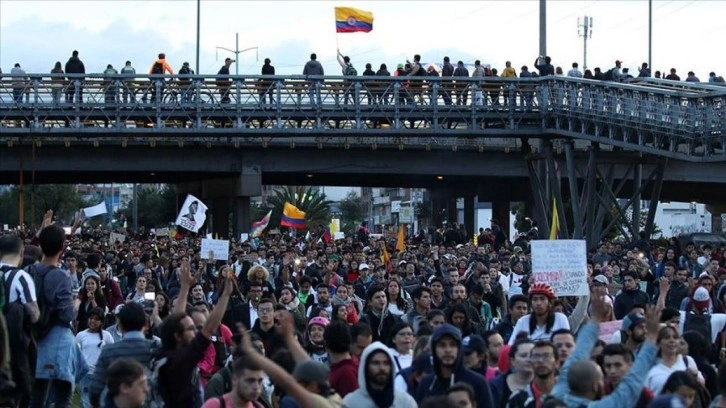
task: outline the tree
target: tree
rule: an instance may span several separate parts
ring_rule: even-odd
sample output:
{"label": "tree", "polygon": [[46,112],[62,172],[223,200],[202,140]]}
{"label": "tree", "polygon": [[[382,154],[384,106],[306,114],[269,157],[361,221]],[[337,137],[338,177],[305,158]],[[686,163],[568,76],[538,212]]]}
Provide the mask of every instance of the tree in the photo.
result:
{"label": "tree", "polygon": [[350,233],[355,230],[356,226],[367,218],[368,208],[367,203],[363,202],[357,192],[351,190],[339,204],[341,212],[341,232]]}
{"label": "tree", "polygon": [[[178,213],[177,202],[177,191],[175,186],[171,185],[164,185],[161,189],[150,187],[140,187],[137,194],[138,204],[138,225],[150,228],[167,226],[170,222],[174,222]],[[131,221],[132,219],[134,204],[133,198],[129,203],[127,207],[119,211],[127,220]]]}
{"label": "tree", "polygon": [[267,208],[273,210],[270,223],[271,226],[279,226],[282,213],[285,202],[288,202],[302,211],[306,213],[306,223],[308,228],[317,228],[318,225],[329,225],[331,219],[330,210],[331,201],[327,200],[325,194],[318,191],[310,187],[295,187],[287,186],[274,191],[273,195],[267,199]]}
{"label": "tree", "polygon": [[[94,203],[87,203],[77,191],[73,185],[59,184],[55,185],[32,185],[24,187],[24,224],[32,227],[39,226],[42,221],[43,215],[47,210],[53,210],[55,220],[68,225],[72,223],[77,211]],[[0,223],[13,227],[19,225],[19,202],[20,190],[19,186],[14,186],[0,193]]]}

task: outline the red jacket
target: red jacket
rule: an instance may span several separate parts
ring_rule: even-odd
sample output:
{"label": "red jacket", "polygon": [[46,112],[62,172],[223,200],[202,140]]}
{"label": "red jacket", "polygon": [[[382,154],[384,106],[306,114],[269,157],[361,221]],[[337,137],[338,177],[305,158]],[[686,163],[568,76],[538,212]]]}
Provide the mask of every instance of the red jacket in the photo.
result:
{"label": "red jacket", "polygon": [[359,360],[355,358],[349,358],[330,365],[329,382],[332,388],[342,397],[358,389],[359,388],[358,377]]}
{"label": "red jacket", "polygon": [[107,278],[106,281],[101,283],[103,292],[105,298],[110,312],[112,313],[117,306],[124,303],[124,298],[121,291],[119,284],[113,279]]}

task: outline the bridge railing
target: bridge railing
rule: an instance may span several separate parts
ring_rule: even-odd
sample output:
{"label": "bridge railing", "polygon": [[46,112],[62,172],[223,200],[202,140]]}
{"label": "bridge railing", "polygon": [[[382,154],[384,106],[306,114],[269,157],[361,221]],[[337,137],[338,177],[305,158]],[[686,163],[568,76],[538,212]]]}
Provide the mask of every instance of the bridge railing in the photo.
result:
{"label": "bridge railing", "polygon": [[0,81],[0,125],[7,132],[30,132],[45,128],[57,133],[90,132],[158,132],[171,130],[201,133],[257,132],[278,134],[290,128],[298,132],[372,132],[378,134],[419,131],[440,134],[455,134],[519,136],[523,134],[544,134],[557,131],[572,137],[582,135],[592,140],[636,147],[646,145],[661,151],[690,155],[702,148],[702,155],[724,155],[726,124],[724,113],[725,88],[720,86],[648,79],[625,83],[554,77],[508,79],[495,77],[473,78],[409,77],[216,76],[109,75],[28,74],[22,77],[4,76]]}

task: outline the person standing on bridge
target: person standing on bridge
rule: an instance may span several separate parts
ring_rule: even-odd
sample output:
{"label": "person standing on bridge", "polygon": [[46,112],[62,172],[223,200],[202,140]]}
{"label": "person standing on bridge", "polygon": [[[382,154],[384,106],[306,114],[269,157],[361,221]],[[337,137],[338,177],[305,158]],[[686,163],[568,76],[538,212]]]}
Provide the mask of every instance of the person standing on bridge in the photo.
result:
{"label": "person standing on bridge", "polygon": [[[264,104],[266,99],[269,97],[269,103],[270,105],[274,104],[273,93],[273,82],[268,80],[261,80],[260,83],[259,96],[260,94],[260,103]],[[265,57],[264,64],[261,69],[261,75],[266,75],[275,76],[275,67],[271,65],[271,60]]]}
{"label": "person standing on bridge", "polygon": [[230,77],[229,79],[230,72],[229,67],[236,61],[229,58],[225,58],[225,63],[220,69],[217,74],[216,84],[221,97],[221,104],[230,104],[230,96],[229,96],[231,84]]}
{"label": "person standing on bridge", "polygon": [[[66,103],[74,103],[74,94],[77,94],[77,103],[82,103],[82,83],[85,78],[81,76],[80,78],[68,78],[69,82],[68,88],[66,89],[65,100]],[[79,52],[75,49],[65,65],[65,70],[66,74],[85,74],[85,66],[78,56]]]}
{"label": "person standing on bridge", "polygon": [[[149,75],[163,75],[167,72],[170,76],[174,74],[173,70],[170,65],[166,61],[164,53],[158,53],[158,59],[152,65],[149,71]],[[163,78],[158,78],[156,79],[152,79],[152,82],[156,89],[152,89],[151,103],[155,103],[157,95],[157,92],[159,97],[163,97],[165,83]]]}
{"label": "person standing on bridge", "polygon": [[[304,67],[302,75],[306,76],[324,76],[324,69],[318,60],[317,62],[317,55],[313,52],[310,56],[310,61],[308,61]],[[321,103],[320,92],[321,80],[308,81],[310,102],[313,107],[317,106]]]}
{"label": "person standing on bridge", "polygon": [[135,104],[134,86],[134,82],[136,73],[135,69],[131,66],[131,61],[126,61],[124,66],[120,72],[123,77],[123,102],[124,104],[128,103],[130,97],[131,102]]}

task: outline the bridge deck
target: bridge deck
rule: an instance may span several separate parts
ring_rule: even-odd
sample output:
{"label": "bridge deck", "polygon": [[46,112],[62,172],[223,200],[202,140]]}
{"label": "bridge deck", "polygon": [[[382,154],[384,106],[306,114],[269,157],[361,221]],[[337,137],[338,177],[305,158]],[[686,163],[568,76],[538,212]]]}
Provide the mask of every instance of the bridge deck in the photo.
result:
{"label": "bridge deck", "polygon": [[426,149],[443,147],[479,150],[493,138],[501,139],[505,148],[513,147],[523,138],[568,138],[689,161],[726,161],[726,120],[724,116],[725,88],[712,85],[650,80],[630,83],[617,83],[558,77],[528,79],[458,78],[454,81],[427,77],[390,78],[360,77],[278,77],[244,76],[227,79],[218,77],[161,78],[157,76],[140,76],[136,79],[87,75],[84,79],[32,74],[25,78],[3,78],[0,82],[0,137],[9,143],[30,136],[43,142],[104,143],[110,141],[173,143],[190,140],[217,144],[232,143],[278,144],[338,142],[342,145],[377,144]]}

